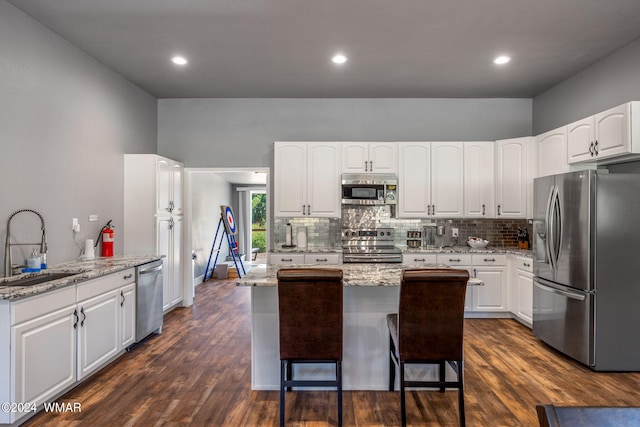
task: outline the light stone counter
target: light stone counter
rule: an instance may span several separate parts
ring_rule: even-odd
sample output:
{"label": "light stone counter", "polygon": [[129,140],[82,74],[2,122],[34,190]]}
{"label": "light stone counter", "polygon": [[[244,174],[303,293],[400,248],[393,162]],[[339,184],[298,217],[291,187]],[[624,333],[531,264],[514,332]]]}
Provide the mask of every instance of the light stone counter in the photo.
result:
{"label": "light stone counter", "polygon": [[[401,273],[403,268],[411,268],[411,265],[404,265],[400,263],[354,263],[356,264],[320,265],[268,265],[264,268],[254,268],[245,276],[237,280],[237,285],[242,286],[277,286],[277,271],[281,268],[300,268],[304,267],[333,268],[341,269],[343,272],[343,284],[348,287],[357,286],[400,286]],[[475,285],[482,285],[481,279],[470,278],[468,284],[472,286]],[[450,268],[444,265],[431,264],[425,268]]]}
{"label": "light stone counter", "polygon": [[[0,300],[13,300],[21,298],[28,297],[88,280],[92,279],[151,262],[163,258],[160,256],[125,256],[127,255],[102,258],[97,258],[93,260],[83,260],[73,261],[52,266],[46,269],[36,273],[25,273],[8,277],[0,278]],[[21,286],[11,285],[12,282],[24,278],[35,277],[47,273],[74,273],[74,274],[63,278],[29,286]]]}

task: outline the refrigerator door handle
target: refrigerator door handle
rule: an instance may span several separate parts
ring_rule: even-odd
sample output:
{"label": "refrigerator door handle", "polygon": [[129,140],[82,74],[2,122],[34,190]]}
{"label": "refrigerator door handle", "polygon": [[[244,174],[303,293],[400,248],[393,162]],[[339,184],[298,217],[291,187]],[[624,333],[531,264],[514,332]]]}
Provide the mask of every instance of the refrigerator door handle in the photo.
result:
{"label": "refrigerator door handle", "polygon": [[563,224],[563,217],[561,209],[561,205],[558,186],[555,186],[554,192],[553,211],[554,230],[553,243],[554,247],[553,248],[554,263],[557,269],[558,261],[560,257],[560,253],[562,246]]}
{"label": "refrigerator door handle", "polygon": [[577,300],[582,301],[586,300],[586,294],[580,294],[568,291],[555,288],[548,286],[542,284],[536,280],[534,283],[535,286],[546,291]]}
{"label": "refrigerator door handle", "polygon": [[549,194],[546,211],[546,216],[545,220],[546,224],[546,235],[545,244],[546,256],[548,259],[552,270],[555,271],[555,266],[553,257],[552,246],[553,234],[554,232],[552,219],[553,199],[554,192],[555,186],[550,189]]}

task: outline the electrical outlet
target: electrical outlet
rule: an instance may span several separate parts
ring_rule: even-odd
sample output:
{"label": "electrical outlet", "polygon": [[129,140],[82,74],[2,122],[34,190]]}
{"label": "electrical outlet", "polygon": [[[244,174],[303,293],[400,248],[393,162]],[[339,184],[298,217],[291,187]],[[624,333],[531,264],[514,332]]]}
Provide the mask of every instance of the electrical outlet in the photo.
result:
{"label": "electrical outlet", "polygon": [[457,238],[458,236],[459,231],[458,228],[452,227],[452,237],[453,237]]}
{"label": "electrical outlet", "polygon": [[92,214],[91,213],[88,217],[88,221],[90,222],[94,222],[98,221],[98,215]]}
{"label": "electrical outlet", "polygon": [[78,218],[73,218],[72,221],[72,231],[76,233],[78,233],[80,230],[80,226],[78,220]]}

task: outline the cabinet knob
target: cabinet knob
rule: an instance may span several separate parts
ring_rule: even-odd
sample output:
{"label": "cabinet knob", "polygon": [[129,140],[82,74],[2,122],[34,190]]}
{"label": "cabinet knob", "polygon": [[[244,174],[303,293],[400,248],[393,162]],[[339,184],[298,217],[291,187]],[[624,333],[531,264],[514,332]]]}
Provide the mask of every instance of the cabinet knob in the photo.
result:
{"label": "cabinet knob", "polygon": [[281,262],[291,262],[294,260],[290,259],[287,259],[281,258]]}
{"label": "cabinet knob", "polygon": [[497,261],[494,259],[490,259],[486,258],[485,257],[484,262],[493,262]]}
{"label": "cabinet knob", "polygon": [[314,261],[319,262],[328,262],[328,259],[324,258],[326,259],[317,259]]}
{"label": "cabinet knob", "polygon": [[449,259],[449,262],[461,262],[461,260],[459,259]]}
{"label": "cabinet knob", "polygon": [[129,274],[122,277],[124,278],[122,279],[126,280],[131,279],[133,276],[133,274]]}
{"label": "cabinet knob", "polygon": [[482,204],[482,215],[485,216],[486,214],[486,209],[485,204]]}
{"label": "cabinet knob", "polygon": [[121,307],[123,306],[125,301],[125,297],[123,291],[121,291],[121,304],[120,302]]}
{"label": "cabinet knob", "polygon": [[497,205],[497,214],[498,216],[501,215],[501,205],[499,205],[501,204]]}

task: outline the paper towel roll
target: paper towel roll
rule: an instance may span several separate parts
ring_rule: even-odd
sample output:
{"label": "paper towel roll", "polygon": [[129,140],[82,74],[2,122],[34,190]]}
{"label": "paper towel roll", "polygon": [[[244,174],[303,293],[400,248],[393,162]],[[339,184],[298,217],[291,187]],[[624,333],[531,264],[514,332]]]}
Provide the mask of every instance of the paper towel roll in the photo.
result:
{"label": "paper towel roll", "polygon": [[94,246],[93,239],[86,239],[85,244],[84,256],[86,260],[91,260],[95,258]]}
{"label": "paper towel roll", "polygon": [[298,227],[297,230],[297,243],[298,249],[302,249],[303,250],[307,248],[307,227]]}
{"label": "paper towel roll", "polygon": [[290,223],[287,223],[286,228],[286,246],[291,246],[292,244],[292,227]]}

